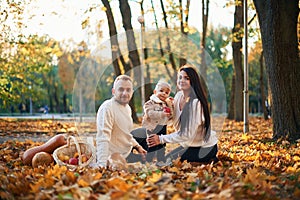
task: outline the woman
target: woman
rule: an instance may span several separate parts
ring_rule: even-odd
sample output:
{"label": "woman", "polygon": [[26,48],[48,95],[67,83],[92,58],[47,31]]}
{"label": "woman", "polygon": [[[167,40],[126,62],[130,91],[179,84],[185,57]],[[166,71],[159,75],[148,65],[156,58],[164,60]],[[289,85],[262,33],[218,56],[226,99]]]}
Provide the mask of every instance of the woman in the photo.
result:
{"label": "woman", "polygon": [[216,136],[216,132],[210,130],[210,115],[207,100],[201,85],[199,76],[195,69],[189,65],[185,65],[179,69],[178,73],[177,82],[178,91],[174,98],[174,111],[173,122],[176,132],[166,135],[154,135],[148,138],[148,146],[151,147],[161,144],[170,143],[179,143],[181,146],[175,149],[165,156],[173,161],[179,157],[181,161],[187,160],[189,162],[203,162],[218,161],[216,155],[218,150],[217,145],[218,140]]}

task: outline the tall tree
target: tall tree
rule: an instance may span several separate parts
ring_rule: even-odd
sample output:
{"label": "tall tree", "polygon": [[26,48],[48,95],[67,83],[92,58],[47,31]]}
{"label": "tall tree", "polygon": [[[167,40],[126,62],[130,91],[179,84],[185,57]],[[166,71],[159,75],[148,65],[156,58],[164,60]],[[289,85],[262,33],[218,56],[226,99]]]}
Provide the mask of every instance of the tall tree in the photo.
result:
{"label": "tall tree", "polygon": [[231,84],[231,88],[230,99],[228,109],[228,113],[227,118],[233,120],[234,120],[235,112],[235,91],[234,93],[235,89],[235,73],[233,72]]}
{"label": "tall tree", "polygon": [[47,37],[40,37],[33,35],[29,37],[21,39],[18,43],[12,41],[10,45],[6,46],[6,53],[2,54],[2,58],[0,60],[0,101],[2,106],[9,102],[13,104],[16,104],[31,98],[32,102],[45,100],[46,95],[45,84],[43,81],[43,77],[54,68],[53,61],[54,56],[59,57],[61,54],[61,50],[57,42]]}
{"label": "tall tree", "polygon": [[[177,68],[174,56],[171,50],[170,39],[168,36],[166,39],[166,51],[168,54],[170,63],[173,70],[173,77],[172,75],[171,79],[175,85],[176,83],[176,77]],[[166,30],[167,29],[169,28],[167,18],[167,13],[166,13],[164,4],[163,0],[160,0],[160,3],[163,15],[163,19],[165,26]]]}
{"label": "tall tree", "polygon": [[235,102],[234,105],[234,119],[237,121],[242,121],[243,119],[243,78],[242,53],[242,39],[243,35],[242,33],[244,24],[243,19],[243,1],[239,0],[235,2],[234,24],[234,27],[232,31],[232,46],[233,52],[234,72],[235,76],[233,76],[233,78],[235,77],[235,86],[236,87],[232,88],[232,92],[234,92],[234,98],[233,98]]}
{"label": "tall tree", "polygon": [[[150,72],[150,67],[148,63],[146,62],[148,58],[148,48],[143,45],[143,49],[141,49],[141,53],[142,51],[143,53],[142,57],[144,55],[145,62],[143,63],[145,68],[146,73],[145,82],[145,101],[149,100],[149,99],[151,95],[153,90],[152,89],[150,81],[151,77]],[[143,1],[140,1],[140,5],[141,13],[143,18],[143,22],[141,24],[142,28],[141,30],[143,33],[144,35],[145,24],[144,13],[145,13],[143,5],[144,1],[145,0],[141,0]],[[153,2],[151,1],[152,6],[153,6]],[[143,41],[142,41],[143,43],[145,42]]]}
{"label": "tall tree", "polygon": [[[206,57],[206,50],[205,52],[206,46],[207,26],[208,21],[209,7],[209,0],[202,0],[202,29],[201,46],[201,71],[200,69],[202,79],[200,80],[204,81],[203,85],[205,85],[206,79],[207,70]],[[207,91],[204,92],[207,94]]]}
{"label": "tall tree", "polygon": [[126,64],[124,59],[123,56],[120,51],[119,44],[117,36],[117,31],[113,15],[110,5],[108,0],[101,0],[105,8],[106,18],[107,16],[109,30],[110,40],[112,52],[112,56],[113,64],[116,75],[117,76],[121,74],[121,67],[119,63],[123,63],[122,64],[126,69]]}
{"label": "tall tree", "polygon": [[254,0],[254,4],[257,12],[261,32],[266,69],[268,75],[272,100],[273,135],[275,139],[286,137],[291,140],[295,140],[300,138],[300,86],[299,82],[300,72],[300,68],[297,32],[297,22],[299,14],[299,0],[290,0],[286,1],[274,0]]}
{"label": "tall tree", "polygon": [[[154,6],[153,1],[154,0],[151,0],[151,4],[153,12],[155,25],[159,35],[158,36],[159,49],[161,57],[163,58],[165,54],[164,51],[162,44],[161,33],[159,30],[158,22],[157,17]],[[165,67],[167,73],[169,77],[173,77],[174,73],[172,74],[167,65],[166,59],[163,59],[163,63]]]}
{"label": "tall tree", "polygon": [[[186,7],[185,11],[183,8],[182,1],[183,0],[179,0],[179,5],[180,15],[179,20],[180,18],[180,25],[181,33],[186,36],[188,35],[188,29],[187,31],[188,24],[189,12],[190,0],[187,0]],[[187,63],[186,58],[184,58],[180,57],[179,62],[179,66],[182,66]]]}
{"label": "tall tree", "polygon": [[265,92],[264,75],[264,64],[263,55],[263,51],[261,51],[260,60],[259,58],[260,72],[260,86],[261,100],[264,118],[264,119],[268,119],[269,117],[268,118],[269,113],[267,112],[267,108],[265,103],[267,99],[266,98]]}
{"label": "tall tree", "polygon": [[[122,17],[122,20],[123,26],[126,32],[127,43],[127,47],[129,52],[129,58],[131,62],[131,66],[132,70],[133,68],[137,67],[138,70],[135,70],[135,77],[138,84],[142,87],[145,85],[141,85],[141,72],[140,68],[141,64],[139,55],[137,50],[137,46],[135,40],[134,34],[131,22],[131,10],[127,0],[119,0],[120,4],[120,9]],[[134,121],[138,123],[138,118],[137,116],[135,107],[133,102],[134,98],[131,99],[130,105],[132,109],[132,116]]]}
{"label": "tall tree", "polygon": [[[122,17],[122,20],[123,26],[126,32],[127,41],[127,45],[129,52],[129,58],[132,64],[131,68],[139,66],[141,65],[139,55],[137,50],[137,46],[135,40],[134,34],[131,22],[131,16],[132,18],[130,6],[129,5],[128,0],[119,0],[120,4],[120,9]],[[138,77],[140,77],[140,73],[136,75],[138,75]]]}

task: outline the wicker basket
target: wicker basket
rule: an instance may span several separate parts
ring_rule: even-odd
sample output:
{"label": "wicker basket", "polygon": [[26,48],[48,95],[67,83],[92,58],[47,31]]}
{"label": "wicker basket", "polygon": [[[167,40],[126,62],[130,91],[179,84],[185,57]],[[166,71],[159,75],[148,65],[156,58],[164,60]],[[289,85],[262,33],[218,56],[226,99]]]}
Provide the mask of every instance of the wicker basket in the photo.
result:
{"label": "wicker basket", "polygon": [[[73,170],[79,167],[85,167],[89,165],[95,158],[95,147],[90,144],[83,141],[77,140],[77,138],[73,136],[69,136],[67,139],[67,144],[56,149],[53,153],[53,157],[57,164],[61,165],[62,166],[67,166],[68,168]],[[73,155],[77,152],[78,154],[78,165],[74,165],[66,163],[59,158],[63,156],[73,157]],[[82,156],[83,154],[87,155],[89,158],[86,162],[82,162]]]}

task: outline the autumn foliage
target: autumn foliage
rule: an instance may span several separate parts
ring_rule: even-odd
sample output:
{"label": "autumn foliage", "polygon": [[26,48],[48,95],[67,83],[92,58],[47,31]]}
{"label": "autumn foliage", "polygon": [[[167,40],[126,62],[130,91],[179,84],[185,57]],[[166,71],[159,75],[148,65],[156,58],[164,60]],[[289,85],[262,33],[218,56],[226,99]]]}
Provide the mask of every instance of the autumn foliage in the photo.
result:
{"label": "autumn foliage", "polygon": [[[300,143],[290,143],[284,139],[277,141],[272,140],[271,121],[260,118],[250,118],[250,133],[243,134],[243,123],[226,120],[223,127],[220,137],[218,158],[221,160],[215,164],[208,163],[200,164],[175,161],[171,166],[158,167],[150,163],[129,165],[126,170],[119,170],[108,168],[93,169],[89,168],[80,168],[73,171],[69,170],[64,166],[57,165],[33,167],[23,165],[21,155],[26,149],[38,145],[43,144],[42,140],[35,143],[29,135],[36,138],[52,136],[58,133],[76,134],[76,130],[72,122],[59,122],[52,120],[43,121],[37,120],[32,121],[0,120],[0,129],[1,139],[5,138],[0,145],[0,199],[136,199],[300,199]],[[91,132],[95,127],[86,125],[87,132]],[[31,138],[22,142],[21,135]]]}

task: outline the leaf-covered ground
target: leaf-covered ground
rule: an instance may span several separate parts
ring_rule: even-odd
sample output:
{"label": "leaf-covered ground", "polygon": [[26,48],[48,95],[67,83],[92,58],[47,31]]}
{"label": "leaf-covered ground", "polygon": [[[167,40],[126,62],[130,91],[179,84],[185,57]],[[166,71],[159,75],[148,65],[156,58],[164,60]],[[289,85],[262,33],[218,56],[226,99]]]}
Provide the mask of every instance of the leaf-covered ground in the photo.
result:
{"label": "leaf-covered ground", "polygon": [[[87,168],[70,171],[66,167],[55,165],[38,167],[24,166],[20,158],[23,152],[28,148],[42,144],[48,138],[58,133],[76,134],[76,129],[73,122],[48,120],[44,121],[38,120],[25,121],[13,120],[0,120],[0,138],[2,138],[0,145],[0,199],[160,199],[281,199],[300,199],[300,143],[290,143],[285,140],[275,142],[271,140],[272,134],[270,119],[266,121],[260,118],[250,118],[250,132],[243,135],[243,123],[226,120],[219,138],[219,150],[218,157],[220,161],[215,164],[202,164],[174,162],[171,166],[157,167],[153,164],[139,164],[129,165],[126,170],[116,170],[105,168],[97,169]],[[95,131],[94,125],[86,124],[82,126],[86,131],[91,133]],[[168,148],[173,148],[169,144]]]}

